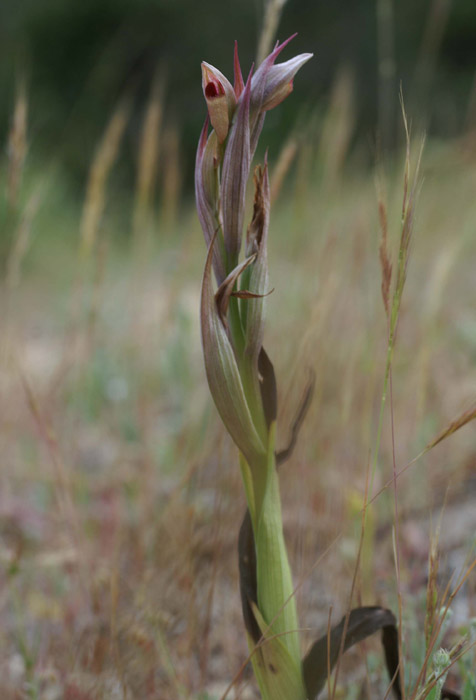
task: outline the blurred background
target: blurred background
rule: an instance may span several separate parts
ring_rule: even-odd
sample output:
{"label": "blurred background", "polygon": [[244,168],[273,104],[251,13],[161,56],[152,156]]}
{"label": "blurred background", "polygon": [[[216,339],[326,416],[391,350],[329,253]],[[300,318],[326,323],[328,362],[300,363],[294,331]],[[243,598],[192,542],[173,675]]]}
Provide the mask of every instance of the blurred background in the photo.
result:
{"label": "blurred background", "polygon": [[[128,94],[132,104],[124,138],[122,175],[124,187],[131,189],[144,109],[155,79],[160,76],[164,110],[163,129],[178,132],[185,186],[189,192],[196,139],[204,114],[200,77],[200,62],[205,59],[231,76],[233,41],[238,39],[243,68],[247,71],[256,57],[259,36],[264,16],[263,5],[257,0],[229,4],[224,18],[222,4],[211,0],[200,4],[165,0],[101,1],[45,0],[41,2],[4,0],[0,12],[0,87],[3,97],[0,109],[0,128],[5,134],[11,122],[17,80],[24,80],[29,102],[29,138],[33,157],[57,162],[74,190],[83,187],[91,156],[107,120],[121,98]],[[323,114],[338,76],[346,70],[353,87],[352,118],[355,123],[351,136],[374,144],[378,134],[385,147],[393,148],[401,137],[401,121],[398,117],[398,92],[401,85],[409,113],[431,134],[441,138],[457,135],[475,118],[476,9],[473,0],[427,0],[420,2],[382,0],[351,4],[300,0],[284,4],[278,35],[281,40],[298,31],[288,55],[310,50],[316,58],[299,77],[299,91],[275,114],[269,115],[267,140],[272,147],[295,125],[297,112],[312,113],[318,118]],[[372,163],[372,150],[366,155]]]}
{"label": "blurred background", "polygon": [[[346,608],[359,548],[360,520],[369,463],[375,460],[375,502],[370,512],[356,583],[356,602],[398,608],[392,531],[399,522],[400,574],[408,688],[412,688],[425,657],[424,623],[436,589],[441,595],[451,574],[463,574],[475,553],[476,441],[473,418],[476,389],[476,5],[474,0],[420,0],[241,2],[149,0],[1,0],[0,9],[0,470],[0,694],[2,698],[139,698],[213,700],[258,697],[248,668],[238,674],[247,655],[239,604],[236,539],[245,504],[235,452],[215,412],[204,377],[197,309],[206,250],[192,200],[195,148],[206,112],[201,86],[200,61],[210,62],[231,78],[234,39],[238,40],[242,68],[246,74],[267,31],[270,42],[298,33],[281,58],[312,51],[315,57],[297,74],[292,95],[267,115],[256,162],[268,147],[273,205],[269,246],[271,287],[265,345],[278,374],[280,445],[284,447],[311,368],[316,376],[316,392],[293,459],[281,470],[285,529],[296,580],[305,646],[326,628],[331,604],[335,622]],[[382,300],[379,252],[383,236],[395,271],[401,232],[402,200],[417,209],[387,406],[380,414],[387,347],[387,324]],[[379,648],[371,645],[366,666],[362,649],[351,652],[338,685],[343,698],[384,697],[386,685]],[[468,620],[476,616],[476,586],[473,573],[452,603],[453,615],[443,643],[449,648],[468,632]],[[454,688],[476,688],[476,659],[469,653],[451,675]],[[398,483],[398,515],[388,479],[412,462]],[[448,437],[413,463],[413,459],[442,433]],[[401,102],[403,96],[410,134],[408,150]],[[431,544],[433,574],[427,572]]]}

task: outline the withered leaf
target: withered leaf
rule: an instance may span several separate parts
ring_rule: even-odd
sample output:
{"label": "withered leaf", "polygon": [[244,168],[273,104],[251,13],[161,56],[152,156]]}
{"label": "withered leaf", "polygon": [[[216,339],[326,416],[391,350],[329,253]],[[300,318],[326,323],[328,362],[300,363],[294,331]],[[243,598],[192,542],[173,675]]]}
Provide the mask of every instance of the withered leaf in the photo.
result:
{"label": "withered leaf", "polygon": [[[402,695],[398,671],[399,665],[399,656],[398,635],[395,616],[390,610],[377,606],[356,608],[350,612],[348,616],[344,616],[339,624],[332,628],[330,635],[326,634],[314,643],[303,661],[304,678],[309,700],[316,700],[327,680],[329,667],[332,672],[340,653],[344,652],[381,629],[386,665],[393,693],[397,700],[401,700]],[[441,696],[442,700],[461,700],[461,694],[443,687]],[[342,638],[346,627],[346,636],[342,645]],[[328,636],[330,643],[328,649]]]}
{"label": "withered leaf", "polygon": [[277,467],[289,459],[296,445],[299,433],[310,406],[315,386],[315,373],[310,369],[310,376],[302,397],[293,423],[291,429],[291,436],[287,447],[277,453],[276,457]]}
{"label": "withered leaf", "polygon": [[254,293],[248,290],[240,290],[232,292],[231,296],[242,299],[248,299],[263,298],[270,295],[274,290],[274,288],[268,292],[263,294]]}
{"label": "withered leaf", "polygon": [[252,607],[251,603],[257,604],[257,584],[256,561],[256,555],[251,517],[248,509],[247,509],[240,528],[238,543],[239,565],[240,589],[243,616],[246,629],[255,643],[257,643],[261,637],[261,631],[253,613]]}
{"label": "withered leaf", "polygon": [[[402,696],[397,672],[399,660],[398,651],[398,638],[395,616],[390,610],[377,606],[359,608],[352,610],[348,616],[344,616],[339,624],[333,627],[329,636],[327,633],[313,644],[303,661],[304,678],[309,699],[315,700],[324,687],[328,676],[328,668],[333,669],[341,652],[344,652],[357,643],[378,631],[383,630],[382,641],[384,646],[387,668],[390,677],[393,681],[392,689],[395,696],[400,700]],[[347,632],[342,646],[342,640],[345,627]]]}
{"label": "withered leaf", "polygon": [[255,254],[248,257],[231,271],[220,285],[215,295],[215,299],[220,317],[224,326],[226,327],[226,316],[228,308],[230,296],[238,278],[249,265],[257,258]]}
{"label": "withered leaf", "polygon": [[258,370],[260,377],[260,386],[261,396],[266,422],[269,430],[271,424],[277,419],[277,387],[273,364],[262,346],[258,358]]}

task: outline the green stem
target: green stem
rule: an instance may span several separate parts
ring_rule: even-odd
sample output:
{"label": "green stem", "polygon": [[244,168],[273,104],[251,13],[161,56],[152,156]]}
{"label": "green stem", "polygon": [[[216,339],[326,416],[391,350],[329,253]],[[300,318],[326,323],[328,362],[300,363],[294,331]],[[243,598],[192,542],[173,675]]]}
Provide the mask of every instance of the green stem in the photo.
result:
{"label": "green stem", "polygon": [[268,479],[255,534],[257,563],[258,607],[273,634],[283,634],[282,640],[292,657],[300,662],[300,656],[297,609],[290,567],[284,538],[278,477],[273,455],[268,470]]}
{"label": "green stem", "polygon": [[[269,432],[268,459],[266,465],[247,465],[242,456],[241,465],[248,505],[252,519],[255,542],[257,569],[257,591],[258,609],[261,620],[262,631],[265,637],[274,637],[274,643],[280,647],[288,660],[289,668],[300,694],[295,700],[304,700],[305,694],[302,676],[302,671],[297,610],[291,573],[284,537],[278,475],[275,460],[275,442],[276,424],[273,423]],[[260,686],[263,698],[269,698],[267,671],[258,655],[254,662],[255,670]]]}

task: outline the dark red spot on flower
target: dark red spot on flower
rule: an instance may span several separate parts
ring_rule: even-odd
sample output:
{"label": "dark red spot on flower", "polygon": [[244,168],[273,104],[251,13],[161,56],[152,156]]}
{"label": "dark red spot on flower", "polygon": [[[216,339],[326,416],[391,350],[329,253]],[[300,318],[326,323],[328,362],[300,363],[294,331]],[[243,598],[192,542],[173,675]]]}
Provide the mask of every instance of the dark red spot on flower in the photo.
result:
{"label": "dark red spot on flower", "polygon": [[216,82],[208,82],[205,88],[205,97],[211,99],[225,94],[224,88],[220,83]]}

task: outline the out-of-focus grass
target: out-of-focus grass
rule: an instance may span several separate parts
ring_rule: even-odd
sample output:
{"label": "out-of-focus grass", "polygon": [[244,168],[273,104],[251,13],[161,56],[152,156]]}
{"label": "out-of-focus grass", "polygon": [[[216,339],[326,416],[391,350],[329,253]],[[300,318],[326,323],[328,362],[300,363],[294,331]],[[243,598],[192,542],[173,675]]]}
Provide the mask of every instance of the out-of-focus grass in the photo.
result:
{"label": "out-of-focus grass", "polygon": [[[120,197],[102,181],[104,200],[85,256],[80,245],[81,212],[56,175],[31,165],[25,174],[15,227],[37,187],[42,193],[29,230],[29,248],[20,256],[15,281],[3,288],[0,381],[0,436],[2,460],[0,499],[0,693],[2,697],[81,698],[113,697],[156,698],[220,697],[247,655],[239,605],[236,539],[244,504],[235,454],[210,403],[202,363],[198,322],[199,292],[205,249],[191,202],[141,215],[149,227],[145,252],[133,235],[134,197]],[[269,298],[266,346],[276,368],[279,383],[280,433],[284,442],[310,368],[316,373],[316,393],[294,457],[282,470],[285,524],[294,571],[302,585],[297,593],[303,626],[309,629],[309,642],[326,628],[329,604],[335,621],[345,609],[357,549],[367,467],[374,446],[386,354],[386,324],[380,292],[378,207],[374,175],[354,166],[345,175],[335,162],[342,140],[332,129],[325,143],[297,146],[295,169],[287,176],[271,216],[270,273],[274,291]],[[414,239],[393,364],[393,404],[397,469],[403,467],[476,396],[475,264],[476,260],[476,153],[463,141],[451,144],[429,143],[423,161],[424,182],[418,205]],[[422,662],[424,606],[430,533],[442,508],[440,539],[442,588],[451,570],[461,571],[474,539],[475,520],[467,506],[476,503],[476,441],[474,427],[468,426],[423,457],[399,479],[401,570],[407,672],[414,683]],[[373,546],[364,557],[356,593],[363,604],[397,605],[392,545],[393,501],[388,488],[373,504],[366,527]],[[391,248],[398,246],[403,164],[397,160],[385,175]],[[392,476],[392,442],[387,409],[374,487],[377,492]],[[475,615],[475,579],[471,577],[455,603],[454,631]],[[358,688],[358,650],[343,667]],[[240,697],[256,697],[246,671]],[[382,674],[380,664],[369,662],[369,683]]]}

